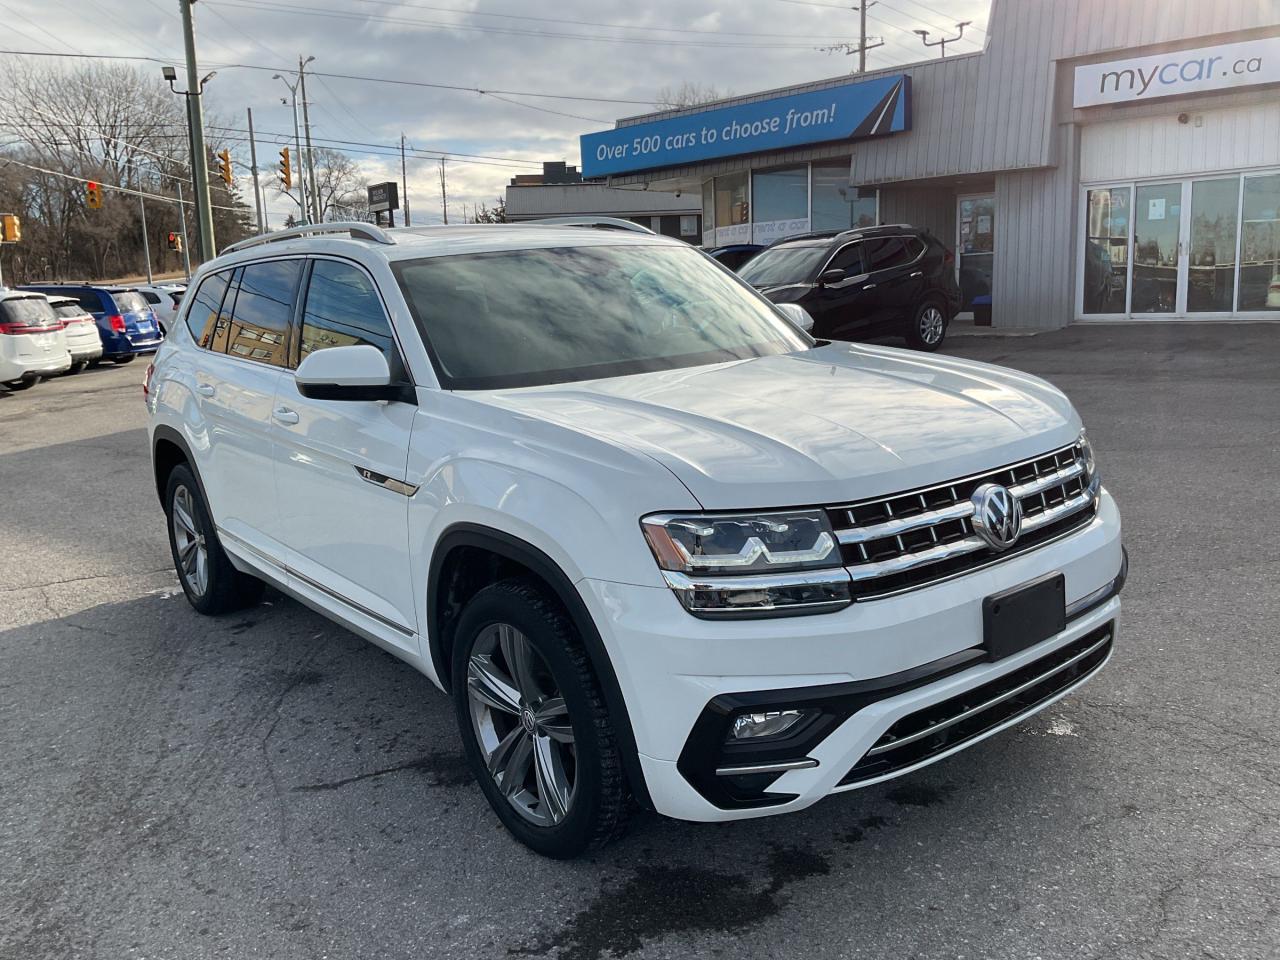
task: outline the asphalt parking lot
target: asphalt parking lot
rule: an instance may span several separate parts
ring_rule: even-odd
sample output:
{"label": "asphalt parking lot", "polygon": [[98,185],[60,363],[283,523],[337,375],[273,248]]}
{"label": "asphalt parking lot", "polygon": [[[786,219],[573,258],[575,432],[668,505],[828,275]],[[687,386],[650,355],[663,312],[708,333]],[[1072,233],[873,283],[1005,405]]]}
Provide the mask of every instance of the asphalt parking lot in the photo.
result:
{"label": "asphalt parking lot", "polygon": [[1119,646],[1111,665],[1083,690],[1021,726],[903,780],[834,798],[795,816],[708,827],[641,815],[625,840],[578,863],[549,862],[506,836],[464,768],[448,701],[411,669],[278,593],[253,610],[215,621],[196,616],[177,590],[146,452],[140,364],[91,370],[0,398],[0,957],[23,958],[380,957],[716,958],[1260,958],[1280,956],[1280,478],[1280,325],[1165,325],[1074,328],[1036,337],[956,338],[946,351],[1042,374],[1069,392],[1089,425],[1105,481],[1121,504],[1132,565]]}

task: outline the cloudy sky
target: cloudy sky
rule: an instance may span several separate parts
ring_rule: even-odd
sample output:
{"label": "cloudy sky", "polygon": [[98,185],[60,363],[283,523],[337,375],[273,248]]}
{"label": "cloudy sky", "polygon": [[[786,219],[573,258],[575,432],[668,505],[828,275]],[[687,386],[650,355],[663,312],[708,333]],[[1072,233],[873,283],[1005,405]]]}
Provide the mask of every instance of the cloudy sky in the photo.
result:
{"label": "cloudy sky", "polygon": [[[342,147],[358,160],[371,180],[399,179],[399,157],[386,156],[404,133],[411,148],[461,153],[447,164],[451,216],[475,203],[492,203],[514,173],[536,172],[542,159],[578,163],[578,135],[612,125],[615,118],[649,110],[661,91],[686,81],[737,94],[848,73],[855,58],[817,48],[856,40],[858,19],[853,0],[529,0],[200,0],[193,6],[200,66],[219,71],[207,88],[206,111],[242,127],[247,106],[253,109],[262,172],[273,168],[278,148],[292,138],[292,109],[280,101],[289,93],[272,68],[296,68],[299,54],[315,57],[308,81],[312,131],[317,143]],[[177,0],[0,0],[0,30],[5,48],[156,57],[181,67],[182,39]],[[868,8],[868,33],[885,44],[869,54],[869,68],[912,62],[937,53],[923,49],[914,29],[952,37],[957,20],[974,23],[947,53],[979,50],[985,41],[990,0],[880,0]],[[415,221],[439,222],[441,207],[438,165],[418,153],[408,160],[409,197]],[[270,189],[267,208],[275,226],[294,205]],[[352,77],[475,88],[456,90],[348,78]]]}

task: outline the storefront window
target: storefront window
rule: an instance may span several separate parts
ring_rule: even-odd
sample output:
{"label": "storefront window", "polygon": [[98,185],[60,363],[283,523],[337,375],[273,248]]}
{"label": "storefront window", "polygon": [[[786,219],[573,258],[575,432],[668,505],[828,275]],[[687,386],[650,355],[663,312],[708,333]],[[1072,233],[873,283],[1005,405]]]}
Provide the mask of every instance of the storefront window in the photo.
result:
{"label": "storefront window", "polygon": [[715,178],[715,221],[717,228],[748,223],[747,173],[743,172]]}
{"label": "storefront window", "polygon": [[1131,187],[1105,187],[1087,191],[1087,228],[1084,270],[1083,313],[1088,315],[1124,313],[1128,279],[1128,239],[1131,202]]}
{"label": "storefront window", "polygon": [[752,186],[752,200],[753,242],[767,244],[786,237],[805,232],[809,229],[808,208],[808,184],[809,176],[807,164],[795,167],[754,172]]}
{"label": "storefront window", "polygon": [[960,198],[958,206],[959,252],[959,282],[961,290],[961,310],[972,309],[975,298],[991,295],[995,246],[995,198],[990,196]]}
{"label": "storefront window", "polygon": [[[708,179],[702,183],[702,196],[704,243],[714,245],[715,209],[714,180]],[[708,235],[711,239],[707,239]]]}
{"label": "storefront window", "polygon": [[1264,310],[1280,312],[1280,173],[1266,176],[1246,177],[1244,182],[1242,218],[1239,310]]}
{"label": "storefront window", "polygon": [[1192,183],[1187,299],[1187,312],[1231,312],[1233,308],[1236,264],[1237,214],[1239,202],[1240,180],[1238,176],[1196,181]]}
{"label": "storefront window", "polygon": [[850,174],[850,161],[846,159],[830,163],[812,164],[811,230],[838,230],[876,225],[878,216],[877,199],[874,193],[864,197],[858,189],[849,186]]}

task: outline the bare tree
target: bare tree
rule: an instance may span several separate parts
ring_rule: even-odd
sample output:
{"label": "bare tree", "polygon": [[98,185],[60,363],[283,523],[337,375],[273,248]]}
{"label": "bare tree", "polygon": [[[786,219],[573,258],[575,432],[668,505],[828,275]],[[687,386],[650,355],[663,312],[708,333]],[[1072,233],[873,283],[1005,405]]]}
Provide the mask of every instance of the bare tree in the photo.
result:
{"label": "bare tree", "polygon": [[[316,175],[316,183],[322,220],[370,220],[367,197],[368,182],[355,160],[343,152],[328,147],[316,147],[313,152]],[[276,188],[278,194],[288,196],[297,203],[297,194],[284,191],[277,181]]]}
{"label": "bare tree", "polygon": [[726,90],[722,92],[713,84],[702,84],[687,80],[682,82],[676,87],[665,86],[658,91],[655,105],[663,109],[674,109],[703,104],[733,96],[732,91]]}

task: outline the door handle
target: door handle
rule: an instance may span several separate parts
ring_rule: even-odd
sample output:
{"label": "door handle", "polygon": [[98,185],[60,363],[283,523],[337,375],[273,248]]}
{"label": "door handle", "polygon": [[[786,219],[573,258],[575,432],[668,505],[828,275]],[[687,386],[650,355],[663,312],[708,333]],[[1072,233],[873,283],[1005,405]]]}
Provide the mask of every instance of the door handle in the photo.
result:
{"label": "door handle", "polygon": [[299,415],[293,410],[283,406],[277,406],[272,414],[273,418],[279,423],[288,425],[297,424],[299,421]]}
{"label": "door handle", "polygon": [[911,272],[910,277],[913,278],[918,278],[924,275],[922,271],[916,271],[912,273]]}
{"label": "door handle", "polygon": [[195,388],[196,392],[203,397],[210,398],[214,396],[216,392],[216,388],[212,384],[198,383]]}
{"label": "door handle", "polygon": [[876,288],[877,284],[875,283],[869,283],[864,285],[861,289],[864,290],[870,290]]}

